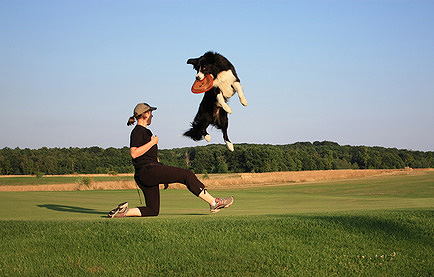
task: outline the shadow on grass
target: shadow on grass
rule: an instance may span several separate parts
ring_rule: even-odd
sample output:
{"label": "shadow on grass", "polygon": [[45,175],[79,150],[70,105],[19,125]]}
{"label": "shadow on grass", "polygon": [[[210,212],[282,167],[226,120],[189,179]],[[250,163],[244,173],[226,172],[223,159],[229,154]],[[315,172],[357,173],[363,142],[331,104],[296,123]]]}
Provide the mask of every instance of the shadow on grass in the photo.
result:
{"label": "shadow on grass", "polygon": [[107,216],[107,212],[102,212],[87,208],[71,206],[54,204],[46,204],[44,205],[36,205],[41,208],[46,208],[51,210],[64,212],[79,213],[90,214],[103,215]]}

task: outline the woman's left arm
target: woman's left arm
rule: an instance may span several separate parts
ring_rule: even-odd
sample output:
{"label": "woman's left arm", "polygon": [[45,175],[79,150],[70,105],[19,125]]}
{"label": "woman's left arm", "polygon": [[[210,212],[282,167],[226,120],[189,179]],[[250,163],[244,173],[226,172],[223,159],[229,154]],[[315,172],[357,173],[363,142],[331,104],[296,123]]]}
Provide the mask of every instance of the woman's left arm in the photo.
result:
{"label": "woman's left arm", "polygon": [[148,151],[155,145],[157,145],[159,140],[158,137],[159,136],[151,136],[151,140],[147,143],[139,147],[130,147],[130,153],[132,158],[134,159],[144,154]]}

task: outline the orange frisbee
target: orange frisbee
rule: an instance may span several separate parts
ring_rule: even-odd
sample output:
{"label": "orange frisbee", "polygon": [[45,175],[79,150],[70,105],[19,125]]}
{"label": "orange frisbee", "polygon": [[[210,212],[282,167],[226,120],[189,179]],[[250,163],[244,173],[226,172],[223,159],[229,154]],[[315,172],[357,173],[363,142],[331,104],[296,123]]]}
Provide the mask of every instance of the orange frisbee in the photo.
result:
{"label": "orange frisbee", "polygon": [[201,80],[196,80],[193,84],[191,91],[196,94],[203,93],[211,89],[213,85],[213,79],[211,75],[209,74],[208,74]]}

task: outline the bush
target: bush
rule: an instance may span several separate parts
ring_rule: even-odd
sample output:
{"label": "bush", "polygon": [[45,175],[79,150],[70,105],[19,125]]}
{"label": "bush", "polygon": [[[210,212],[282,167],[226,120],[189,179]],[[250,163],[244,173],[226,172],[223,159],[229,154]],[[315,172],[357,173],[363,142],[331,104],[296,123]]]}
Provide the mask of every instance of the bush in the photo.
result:
{"label": "bush", "polygon": [[40,171],[36,172],[36,174],[35,174],[37,179],[39,179],[43,177],[44,175],[44,173],[42,172],[38,172]]}
{"label": "bush", "polygon": [[205,179],[209,179],[209,177],[208,173],[206,169],[204,169],[202,173],[203,174],[202,178]]}
{"label": "bush", "polygon": [[83,176],[85,177],[79,177],[77,181],[77,182],[79,186],[84,186],[89,187],[92,182],[93,182],[93,179],[89,177]]}

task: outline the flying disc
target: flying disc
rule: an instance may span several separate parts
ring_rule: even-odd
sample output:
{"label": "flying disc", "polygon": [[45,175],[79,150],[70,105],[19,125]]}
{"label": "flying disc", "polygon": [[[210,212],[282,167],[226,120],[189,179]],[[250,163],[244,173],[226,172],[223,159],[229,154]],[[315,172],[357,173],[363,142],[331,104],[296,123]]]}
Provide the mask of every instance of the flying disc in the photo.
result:
{"label": "flying disc", "polygon": [[213,85],[213,79],[211,75],[209,74],[208,74],[201,80],[196,80],[193,84],[191,91],[196,94],[203,93],[211,89]]}

